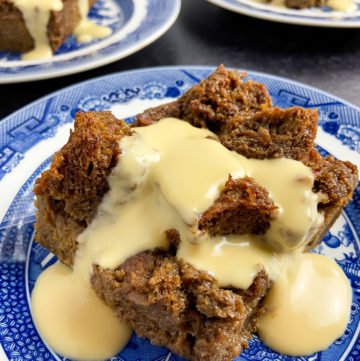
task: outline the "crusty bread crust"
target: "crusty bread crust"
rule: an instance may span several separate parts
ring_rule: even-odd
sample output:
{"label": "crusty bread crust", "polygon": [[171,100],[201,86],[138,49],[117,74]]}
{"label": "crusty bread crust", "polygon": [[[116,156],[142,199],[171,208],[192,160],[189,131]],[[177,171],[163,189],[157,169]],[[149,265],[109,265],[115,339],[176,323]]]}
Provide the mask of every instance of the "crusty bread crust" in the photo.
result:
{"label": "crusty bread crust", "polygon": [[90,113],[78,113],[75,122],[75,132],[71,131],[68,143],[58,152],[54,155],[50,169],[42,173],[41,177],[36,182],[34,190],[37,197],[35,204],[38,209],[36,225],[36,240],[58,256],[61,261],[68,265],[72,265],[77,246],[77,237],[86,227],[90,223],[103,196],[109,189],[107,178],[116,163],[120,153],[118,142],[123,136],[131,134],[131,130],[125,123],[120,121],[109,112]]}

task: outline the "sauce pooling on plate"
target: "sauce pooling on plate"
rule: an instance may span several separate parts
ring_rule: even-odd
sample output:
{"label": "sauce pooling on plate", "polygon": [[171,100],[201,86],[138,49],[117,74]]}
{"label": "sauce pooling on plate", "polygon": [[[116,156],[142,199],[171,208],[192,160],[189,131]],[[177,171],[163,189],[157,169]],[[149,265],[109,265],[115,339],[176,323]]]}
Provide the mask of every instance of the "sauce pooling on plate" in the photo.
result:
{"label": "sauce pooling on plate", "polygon": [[[208,272],[214,276],[221,287],[234,287],[247,290],[261,268],[266,271],[273,283],[272,289],[265,301],[265,307],[269,310],[268,317],[261,320],[261,339],[279,352],[304,355],[327,348],[344,330],[349,318],[351,294],[348,282],[338,265],[325,257],[300,253],[323,222],[323,216],[318,211],[319,196],[312,192],[314,177],[310,169],[298,161],[287,159],[255,160],[246,158],[225,148],[209,130],[195,128],[186,122],[170,117],[148,127],[133,128],[133,135],[124,137],[120,142],[121,155],[108,180],[110,189],[104,197],[92,222],[78,238],[78,247],[72,271],[60,264],[43,272],[36,285],[32,297],[32,310],[36,324],[45,340],[57,351],[66,356],[71,355],[76,359],[85,359],[83,354],[73,355],[72,341],[58,342],[63,332],[73,328],[72,317],[63,317],[60,328],[48,322],[47,328],[39,326],[46,324],[50,313],[73,312],[63,308],[62,304],[71,298],[72,286],[78,284],[75,305],[91,295],[90,280],[94,263],[106,269],[116,269],[127,259],[142,251],[156,248],[167,249],[169,245],[165,234],[166,230],[175,229],[179,232],[181,240],[176,257],[184,260],[200,270]],[[266,189],[279,210],[264,235],[249,235],[211,236],[198,228],[199,216],[212,206],[222,191],[230,174],[233,179],[249,176]],[[284,350],[271,338],[271,334],[283,332],[282,319],[292,320],[299,308],[301,314],[313,318],[313,313],[308,307],[310,300],[315,310],[325,308],[314,319],[320,342],[310,349],[304,343],[302,338],[294,336]],[[61,289],[45,308],[40,300],[45,300],[49,292],[48,286],[57,283],[60,270],[62,278],[55,288]],[[119,323],[119,339],[115,339],[114,353],[128,336],[127,329]],[[302,326],[304,334],[314,334],[313,326],[305,322]],[[109,351],[97,354],[96,359],[109,357]],[[94,307],[83,309],[90,315],[97,312]],[[336,311],[339,315],[329,322],[328,317]],[[324,290],[322,297],[315,297],[319,289]],[[338,288],[346,291],[338,298]],[[96,328],[96,321],[86,329]],[[299,287],[306,280],[306,289]],[[289,295],[295,295],[296,304]],[[99,342],[94,338],[92,347]],[[301,272],[301,278],[293,277]],[[284,304],[278,300],[288,300]]]}
{"label": "sauce pooling on plate", "polygon": [[117,319],[111,310],[97,296],[90,286],[89,281],[85,282],[80,278],[68,267],[58,262],[41,274],[37,281],[37,285],[32,295],[32,312],[37,329],[47,342],[55,351],[75,360],[99,360],[109,358],[120,351],[127,343],[131,335],[131,329]]}
{"label": "sauce pooling on plate", "polygon": [[[22,55],[22,60],[31,60],[46,59],[52,57],[52,50],[49,42],[48,33],[48,28],[51,12],[58,12],[63,10],[63,4],[62,0],[11,0],[17,8],[21,11],[26,27],[34,41],[34,49]],[[75,34],[79,42],[88,42],[100,38],[105,37],[111,34],[111,28],[100,26],[87,19],[87,15],[89,10],[89,4],[88,0],[77,0],[80,16],[80,21],[75,30]]]}
{"label": "sauce pooling on plate", "polygon": [[297,255],[289,262],[285,266],[266,297],[265,302],[268,312],[261,318],[258,332],[263,342],[276,351],[293,356],[300,356],[323,350],[330,346],[331,340],[340,337],[343,333],[349,320],[351,303],[351,290],[348,280],[343,272],[332,259],[322,255],[309,253],[302,253]]}
{"label": "sauce pooling on plate", "polygon": [[78,5],[80,13],[81,20],[75,29],[74,34],[76,37],[78,42],[89,42],[101,38],[111,35],[111,29],[107,27],[101,26],[94,23],[94,22],[87,19],[87,15],[89,10],[89,4],[88,0],[78,0]]}

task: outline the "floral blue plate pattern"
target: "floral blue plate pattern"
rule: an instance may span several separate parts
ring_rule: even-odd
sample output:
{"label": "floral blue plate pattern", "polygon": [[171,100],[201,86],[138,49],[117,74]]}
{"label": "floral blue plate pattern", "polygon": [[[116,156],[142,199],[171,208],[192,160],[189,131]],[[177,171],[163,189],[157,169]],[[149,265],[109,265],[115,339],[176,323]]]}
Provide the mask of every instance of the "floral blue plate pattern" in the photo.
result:
{"label": "floral blue plate pattern", "polygon": [[222,7],[231,11],[258,18],[273,21],[301,25],[324,27],[351,28],[356,28],[360,27],[360,0],[354,0],[358,10],[354,12],[347,12],[333,11],[327,7],[298,10],[294,9],[287,9],[280,7],[272,6],[268,4],[258,2],[254,0],[207,0],[215,5]]}
{"label": "floral blue plate pattern", "polygon": [[33,61],[22,61],[19,54],[0,52],[0,83],[9,83],[29,81],[51,78],[80,72],[104,65],[125,57],[145,47],[165,33],[175,21],[180,11],[181,0],[98,0],[89,13],[89,18],[101,25],[107,26],[112,29],[112,34],[106,38],[84,44],[78,43],[74,36],[70,36],[50,59]]}
{"label": "floral blue plate pattern", "polygon": [[[153,68],[110,75],[75,85],[41,99],[18,111],[0,122],[0,346],[0,360],[22,361],[27,360],[45,361],[64,359],[57,355],[41,340],[32,321],[29,300],[34,283],[42,270],[55,261],[55,257],[42,247],[33,242],[35,209],[33,203],[34,197],[32,190],[35,180],[49,164],[52,154],[66,142],[75,114],[79,110],[87,111],[111,109],[114,114],[130,122],[133,115],[148,107],[171,101],[206,76],[214,69],[209,67],[170,67],[166,68]],[[334,258],[341,266],[351,282],[353,297],[350,322],[344,334],[328,350],[305,357],[295,358],[280,355],[267,348],[255,336],[251,341],[248,349],[236,361],[263,360],[296,360],[309,361],[360,360],[359,320],[360,316],[360,266],[359,262],[360,248],[360,187],[358,187],[351,202],[316,251]],[[264,74],[249,72],[249,78],[262,82],[267,85],[274,103],[282,108],[296,105],[319,109],[319,128],[317,142],[320,152],[351,161],[360,166],[360,110],[353,106],[326,93],[292,81]],[[152,346],[149,342],[134,335],[125,349],[111,361],[173,361],[182,359],[163,348]]]}

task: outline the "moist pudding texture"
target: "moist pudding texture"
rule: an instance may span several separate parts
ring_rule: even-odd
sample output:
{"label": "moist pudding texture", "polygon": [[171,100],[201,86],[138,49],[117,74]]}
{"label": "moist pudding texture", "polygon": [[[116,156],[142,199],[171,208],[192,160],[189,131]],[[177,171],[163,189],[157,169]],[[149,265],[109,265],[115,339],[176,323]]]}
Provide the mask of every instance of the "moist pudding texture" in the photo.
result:
{"label": "moist pudding texture", "polygon": [[[230,246],[231,254],[238,249],[248,250],[253,246],[271,248],[266,237],[274,219],[278,218],[284,206],[273,198],[272,191],[244,171],[243,165],[233,172],[225,169],[220,181],[211,181],[209,203],[197,209],[182,206],[176,190],[166,189],[168,174],[157,167],[159,147],[142,141],[139,148],[136,140],[151,133],[151,129],[131,128],[108,113],[79,113],[76,118],[75,129],[66,145],[55,155],[50,169],[44,172],[35,187],[37,211],[36,240],[52,251],[76,273],[89,243],[99,248],[110,243],[119,249],[125,245],[121,240],[126,239],[133,250],[128,255],[99,249],[84,262],[85,275],[95,291],[122,321],[126,321],[138,334],[191,360],[230,360],[238,355],[258,326],[259,316],[264,313],[263,300],[284,261],[281,252],[264,258],[262,267],[257,260],[249,267],[244,264],[244,273],[251,275],[247,284],[241,285],[239,280],[226,281],[226,277],[234,273],[231,268],[222,280],[213,266],[197,265],[181,251],[184,247],[193,248],[198,252],[214,243],[215,256],[221,258]],[[330,157],[322,158],[313,147],[316,130],[317,112],[296,107],[284,110],[272,107],[270,98],[264,86],[258,83],[243,80],[245,74],[229,71],[221,66],[209,78],[192,88],[175,102],[148,110],[137,117],[136,126],[152,124],[165,117],[179,117],[186,122],[171,120],[182,127],[187,122],[203,129],[191,130],[193,135],[183,143],[193,142],[198,130],[201,134],[199,141],[212,149],[225,149],[220,143],[234,151],[225,156],[239,164],[241,156],[245,157],[243,163],[253,158],[255,162],[290,161],[301,165],[305,171],[295,184],[307,187],[314,213],[308,227],[311,231],[305,241],[295,237],[304,248],[317,244],[350,198],[357,181],[357,169],[351,163],[338,161]],[[156,229],[152,213],[143,213],[149,218],[142,227],[153,227],[153,237],[136,225],[119,228],[119,239],[103,227],[108,236],[96,241],[96,227],[125,221],[121,216],[113,218],[104,200],[114,194],[112,183],[117,176],[122,186],[118,188],[119,201],[113,206],[125,209],[138,192],[147,192],[149,188],[161,190],[156,197],[150,192],[144,203],[137,203],[140,210],[153,207],[169,207],[164,218],[171,216],[169,222]],[[172,144],[170,161],[179,158],[182,148],[176,146],[177,140],[169,136]],[[131,153],[136,166],[126,167],[123,162],[131,161]],[[292,233],[286,232],[286,240],[294,238]],[[177,181],[186,176],[180,171]],[[138,239],[129,242],[134,233]],[[131,212],[125,212],[124,217],[131,217]],[[178,137],[181,128],[174,128]],[[157,129],[167,123],[162,120]],[[185,157],[191,163],[191,154]],[[205,160],[198,168],[207,165]],[[149,172],[156,175],[149,178]]]}

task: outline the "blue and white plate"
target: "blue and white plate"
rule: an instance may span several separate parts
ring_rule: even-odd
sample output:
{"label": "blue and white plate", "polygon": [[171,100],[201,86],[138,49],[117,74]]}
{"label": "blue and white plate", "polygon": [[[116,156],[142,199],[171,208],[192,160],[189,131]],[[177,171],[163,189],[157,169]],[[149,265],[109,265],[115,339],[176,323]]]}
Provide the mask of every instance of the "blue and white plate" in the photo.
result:
{"label": "blue and white plate", "polygon": [[[130,121],[132,116],[146,108],[174,100],[187,89],[207,76],[214,68],[189,66],[185,67],[153,68],[114,74],[81,83],[52,94],[18,111],[0,122],[0,360],[22,361],[27,360],[45,361],[62,359],[44,344],[32,322],[30,308],[30,295],[35,281],[42,270],[54,261],[54,256],[33,241],[35,212],[33,189],[34,181],[49,164],[52,154],[66,142],[76,111],[99,111],[109,109],[117,116]],[[249,78],[266,84],[275,104],[281,107],[300,106],[319,109],[319,126],[317,144],[322,154],[331,154],[338,158],[349,160],[360,166],[360,110],[344,101],[316,89],[285,79],[259,73],[249,72]],[[353,291],[353,301],[350,321],[345,333],[327,350],[297,360],[315,361],[360,360],[359,320],[360,316],[360,241],[360,185],[355,192],[353,199],[316,251],[336,259],[350,279]],[[146,340],[133,336],[125,350],[111,361],[173,361],[182,359],[163,348],[153,346]],[[254,337],[246,351],[237,360],[295,360],[290,357],[282,356],[270,350]]]}
{"label": "blue and white plate", "polygon": [[0,84],[30,81],[57,77],[84,71],[110,63],[125,57],[139,50],[153,42],[168,30],[175,21],[180,11],[181,0],[98,0],[89,13],[89,18],[101,25],[109,26],[112,30],[112,34],[108,37],[85,44],[78,43],[72,35],[49,60],[22,61],[20,54],[0,52]]}
{"label": "blue and white plate", "polygon": [[360,28],[360,0],[354,0],[358,8],[356,12],[350,13],[346,12],[334,11],[327,7],[305,9],[301,10],[293,9],[288,9],[284,7],[275,6],[258,2],[254,0],[207,0],[210,2],[218,6],[222,7],[231,11],[257,18],[278,22],[309,26],[343,28]]}

